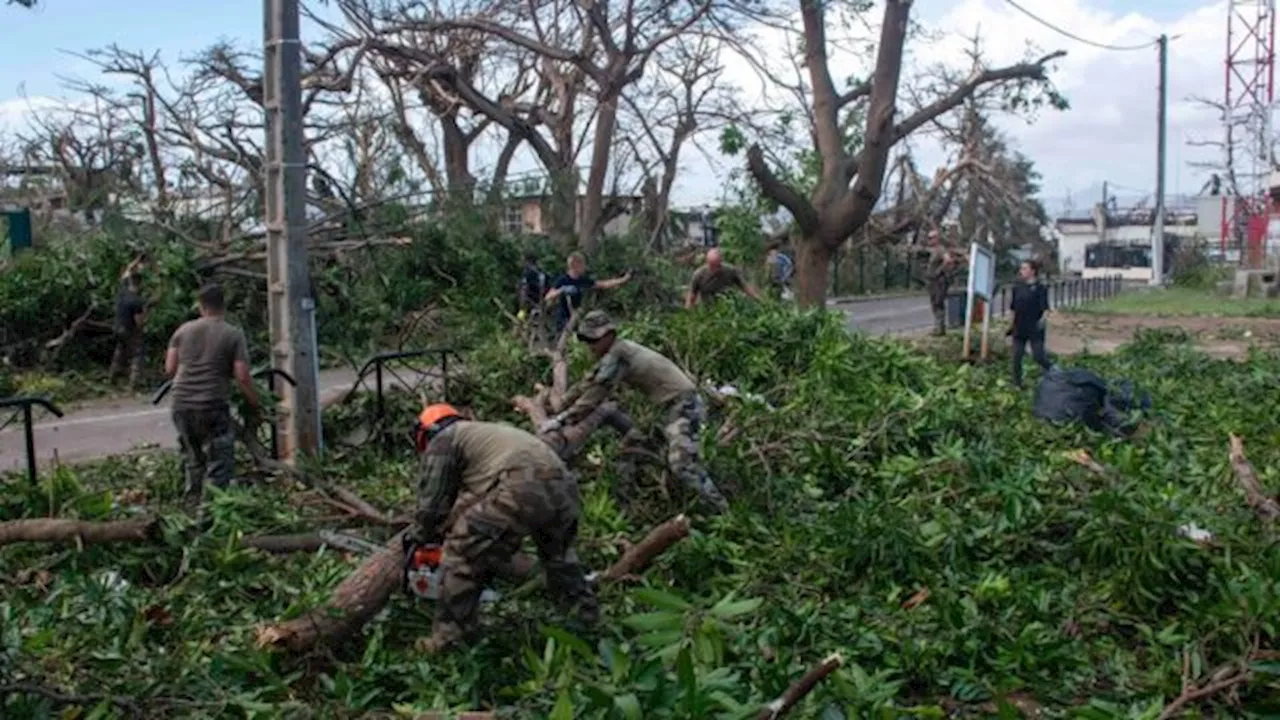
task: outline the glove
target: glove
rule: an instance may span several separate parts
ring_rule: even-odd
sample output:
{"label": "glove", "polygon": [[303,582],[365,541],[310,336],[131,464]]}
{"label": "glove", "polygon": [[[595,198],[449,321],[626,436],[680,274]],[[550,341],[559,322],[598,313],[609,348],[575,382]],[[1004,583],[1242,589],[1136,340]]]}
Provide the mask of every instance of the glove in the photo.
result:
{"label": "glove", "polygon": [[517,315],[518,320],[523,321],[527,318],[527,312],[522,308]]}
{"label": "glove", "polygon": [[538,428],[538,434],[544,434],[554,432],[560,430],[563,426],[562,420],[558,417],[552,417],[542,422]]}

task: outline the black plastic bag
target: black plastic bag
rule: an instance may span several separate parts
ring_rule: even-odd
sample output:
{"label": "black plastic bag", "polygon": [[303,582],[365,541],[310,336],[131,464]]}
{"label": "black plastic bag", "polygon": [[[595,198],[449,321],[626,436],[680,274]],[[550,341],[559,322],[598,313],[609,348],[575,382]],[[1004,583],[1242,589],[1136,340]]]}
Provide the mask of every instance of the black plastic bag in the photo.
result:
{"label": "black plastic bag", "polygon": [[1102,412],[1107,396],[1107,385],[1104,379],[1092,372],[1082,369],[1065,369],[1055,367],[1043,376],[1036,390],[1033,406],[1033,415],[1043,420],[1056,423],[1080,422],[1096,429],[1100,426]]}
{"label": "black plastic bag", "polygon": [[1054,368],[1044,375],[1037,388],[1033,406],[1034,417],[1054,423],[1079,422],[1096,431],[1123,437],[1129,436],[1136,430],[1140,415],[1152,407],[1150,396],[1138,390],[1131,381],[1121,380],[1110,383],[1092,371],[1076,368],[1070,369]]}

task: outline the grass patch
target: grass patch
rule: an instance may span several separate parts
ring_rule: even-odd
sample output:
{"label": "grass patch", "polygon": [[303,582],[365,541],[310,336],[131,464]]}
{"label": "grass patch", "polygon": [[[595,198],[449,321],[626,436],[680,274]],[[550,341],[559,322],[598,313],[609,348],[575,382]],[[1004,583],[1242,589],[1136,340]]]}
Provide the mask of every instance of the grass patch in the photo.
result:
{"label": "grass patch", "polygon": [[1126,293],[1071,311],[1083,313],[1169,316],[1261,317],[1280,317],[1280,301],[1264,298],[1232,298],[1204,290],[1180,288]]}

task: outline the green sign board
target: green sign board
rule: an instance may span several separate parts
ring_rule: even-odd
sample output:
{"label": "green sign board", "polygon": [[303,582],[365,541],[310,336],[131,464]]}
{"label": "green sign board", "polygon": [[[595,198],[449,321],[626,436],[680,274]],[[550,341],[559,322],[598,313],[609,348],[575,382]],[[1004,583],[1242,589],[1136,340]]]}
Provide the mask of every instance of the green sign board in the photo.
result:
{"label": "green sign board", "polygon": [[20,251],[31,248],[33,244],[33,237],[30,210],[20,210],[0,212],[0,236],[4,241],[4,247],[8,254],[15,254]]}

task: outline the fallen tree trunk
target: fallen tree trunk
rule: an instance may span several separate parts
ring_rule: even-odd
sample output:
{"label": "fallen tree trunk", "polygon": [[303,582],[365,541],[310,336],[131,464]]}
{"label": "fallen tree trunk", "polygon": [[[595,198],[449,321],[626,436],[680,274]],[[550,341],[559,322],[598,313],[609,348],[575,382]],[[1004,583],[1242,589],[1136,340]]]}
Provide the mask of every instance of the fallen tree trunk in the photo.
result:
{"label": "fallen tree trunk", "polygon": [[274,554],[283,554],[297,552],[316,552],[327,545],[326,541],[317,533],[302,533],[286,535],[245,536],[241,538],[240,545]]}
{"label": "fallen tree trunk", "polygon": [[[402,537],[410,528],[406,528],[390,540],[382,551],[369,557],[336,588],[326,603],[302,616],[274,625],[260,627],[257,633],[258,647],[284,648],[295,653],[304,653],[320,645],[341,640],[356,632],[383,608],[403,579]],[[621,559],[598,577],[604,581],[615,581],[630,577],[677,541],[689,535],[689,521],[683,514],[653,529],[641,542],[628,548]],[[518,580],[528,576],[536,565],[536,559],[518,552],[499,572]]]}
{"label": "fallen tree trunk", "polygon": [[392,538],[382,551],[368,558],[336,588],[329,600],[321,607],[292,620],[258,629],[257,641],[258,647],[285,647],[296,653],[305,652],[327,640],[339,640],[357,631],[389,601],[391,594],[401,582],[403,570],[402,539],[409,529],[405,529]]}
{"label": "fallen tree trunk", "polygon": [[600,576],[600,580],[617,581],[632,575],[645,567],[655,558],[663,553],[672,545],[688,536],[690,528],[689,521],[685,515],[681,514],[652,529],[643,540],[627,548],[622,557]]}
{"label": "fallen tree trunk", "polygon": [[0,523],[0,546],[20,542],[74,542],[84,544],[155,541],[159,539],[159,521],[154,518],[102,522],[47,518],[17,520]]}
{"label": "fallen tree trunk", "polygon": [[1245,455],[1242,439],[1233,433],[1230,437],[1230,447],[1229,458],[1237,481],[1246,494],[1247,502],[1265,523],[1272,524],[1280,517],[1280,503],[1264,492],[1253,467]]}

